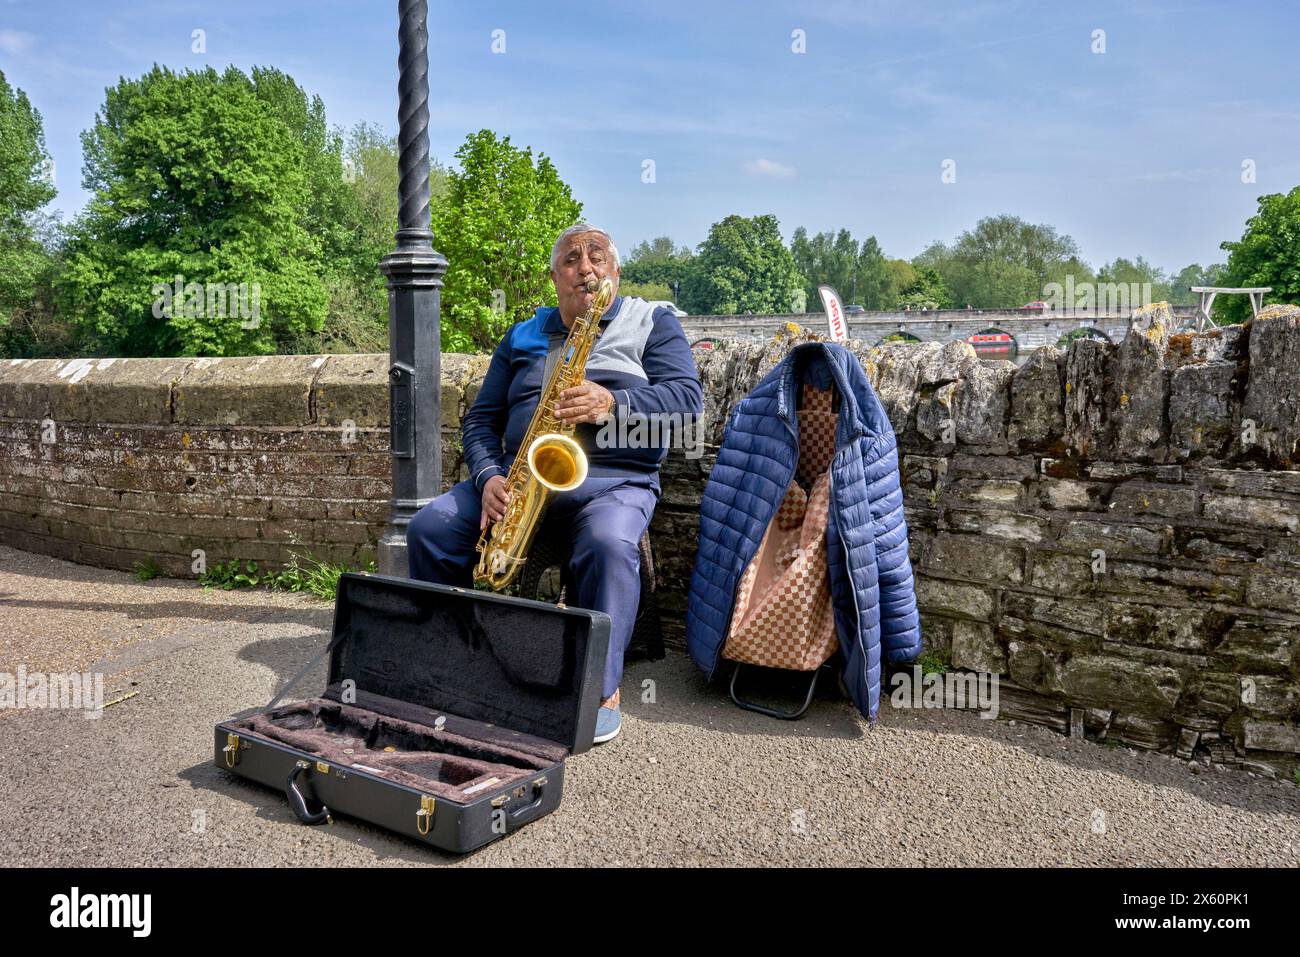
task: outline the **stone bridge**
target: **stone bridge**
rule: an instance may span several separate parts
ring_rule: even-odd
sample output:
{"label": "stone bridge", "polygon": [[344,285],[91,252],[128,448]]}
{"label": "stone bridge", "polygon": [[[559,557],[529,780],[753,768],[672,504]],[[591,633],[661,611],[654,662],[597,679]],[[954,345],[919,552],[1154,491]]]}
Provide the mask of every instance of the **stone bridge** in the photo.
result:
{"label": "stone bridge", "polygon": [[[1022,358],[1041,345],[1055,346],[1063,335],[1083,328],[1092,338],[1118,343],[1127,335],[1133,310],[1094,311],[1035,308],[1003,310],[955,310],[866,312],[847,316],[850,337],[860,339],[869,346],[877,345],[887,336],[901,334],[913,341],[942,343],[967,339],[978,332],[1001,331],[1011,336],[1015,344],[1012,355],[1019,354]],[[690,340],[736,337],[770,338],[790,321],[820,331],[826,328],[825,313],[810,312],[803,314],[736,316],[687,316],[681,321]],[[1196,312],[1193,306],[1176,306],[1170,310],[1179,326],[1190,325]]]}

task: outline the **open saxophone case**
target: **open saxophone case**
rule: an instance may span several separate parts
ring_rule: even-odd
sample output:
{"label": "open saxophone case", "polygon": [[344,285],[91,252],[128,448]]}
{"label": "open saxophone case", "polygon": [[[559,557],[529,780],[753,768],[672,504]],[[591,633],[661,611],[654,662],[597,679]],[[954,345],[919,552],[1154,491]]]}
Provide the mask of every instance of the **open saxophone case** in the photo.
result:
{"label": "open saxophone case", "polygon": [[[565,757],[591,748],[611,620],[603,613],[464,588],[386,576],[349,573],[339,577],[331,642],[263,710],[215,726],[215,763],[236,775],[283,791],[297,816],[308,825],[331,821],[334,813],[356,817],[444,850],[462,853],[475,849],[553,811],[561,801]],[[329,654],[328,685],[319,696],[279,704],[282,699]]]}
{"label": "open saxophone case", "polygon": [[[834,457],[840,396],[834,385],[822,390],[805,381],[799,391],[797,408],[799,456],[795,472],[755,554],[740,577],[722,657],[735,662],[729,689],[733,703],[744,709],[787,720],[799,719],[811,704],[823,666],[840,650],[832,607],[826,535],[829,516],[831,464]],[[809,675],[802,705],[790,711],[771,708],[743,698],[737,689],[741,671],[747,665]]]}

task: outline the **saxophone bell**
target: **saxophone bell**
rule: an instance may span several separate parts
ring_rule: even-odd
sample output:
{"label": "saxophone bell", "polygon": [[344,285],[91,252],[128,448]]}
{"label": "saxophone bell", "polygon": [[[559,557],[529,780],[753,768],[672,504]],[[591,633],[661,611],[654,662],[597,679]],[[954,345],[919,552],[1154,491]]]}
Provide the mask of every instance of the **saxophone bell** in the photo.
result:
{"label": "saxophone bell", "polygon": [[538,436],[527,449],[527,461],[534,476],[539,483],[552,492],[568,491],[581,485],[585,480],[588,468],[586,455],[580,444],[567,435],[560,433],[549,433]]}

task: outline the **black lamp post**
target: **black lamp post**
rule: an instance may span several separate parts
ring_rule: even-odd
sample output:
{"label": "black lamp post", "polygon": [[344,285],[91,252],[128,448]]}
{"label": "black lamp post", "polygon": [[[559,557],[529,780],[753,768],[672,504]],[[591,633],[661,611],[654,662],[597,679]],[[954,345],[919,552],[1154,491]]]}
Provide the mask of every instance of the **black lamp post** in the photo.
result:
{"label": "black lamp post", "polygon": [[447,262],[432,246],[429,203],[427,0],[399,0],[399,215],[395,249],[378,267],[388,277],[390,360],[390,437],[392,460],[392,507],[388,527],[379,541],[377,566],[381,574],[407,576],[406,529],[415,512],[441,490],[440,395],[440,292]]}

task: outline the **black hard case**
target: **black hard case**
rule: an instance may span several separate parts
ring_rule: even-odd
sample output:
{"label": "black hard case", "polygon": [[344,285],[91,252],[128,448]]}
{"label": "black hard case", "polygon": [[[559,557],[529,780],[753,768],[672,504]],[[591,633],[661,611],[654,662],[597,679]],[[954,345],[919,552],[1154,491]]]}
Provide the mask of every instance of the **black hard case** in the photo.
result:
{"label": "black hard case", "polygon": [[[284,790],[298,817],[317,824],[334,812],[359,818],[447,851],[469,852],[554,810],[561,801],[565,757],[591,748],[611,621],[605,613],[401,578],[349,573],[339,577],[327,685],[321,697],[275,706],[302,676],[295,677],[266,709],[215,726],[215,764],[241,777]],[[477,787],[496,776],[498,783]]]}

